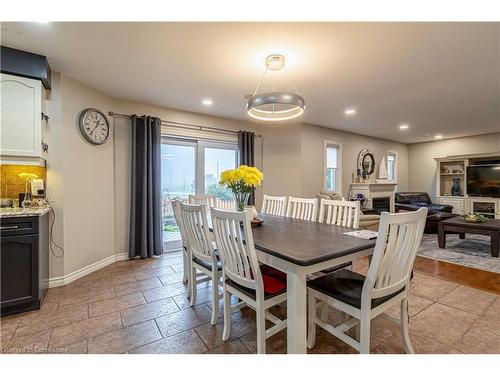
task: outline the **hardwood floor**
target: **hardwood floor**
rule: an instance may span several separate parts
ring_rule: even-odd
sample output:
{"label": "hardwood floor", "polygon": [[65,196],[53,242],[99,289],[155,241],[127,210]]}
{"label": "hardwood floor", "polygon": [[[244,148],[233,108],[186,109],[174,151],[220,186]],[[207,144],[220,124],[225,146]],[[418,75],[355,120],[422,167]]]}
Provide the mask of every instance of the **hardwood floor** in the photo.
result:
{"label": "hardwood floor", "polygon": [[[222,318],[215,327],[210,325],[210,282],[199,285],[197,306],[191,308],[186,298],[186,287],[182,282],[182,254],[168,253],[158,258],[117,262],[63,287],[50,289],[41,310],[2,318],[0,322],[1,353],[252,353],[256,353],[255,316],[252,310],[245,308],[233,314],[231,339],[226,343],[222,341]],[[500,353],[500,299],[498,285],[498,275],[419,257],[415,265],[415,276],[412,282],[410,304],[410,328],[413,345],[417,353]],[[385,317],[379,316],[372,323],[372,353],[402,353],[399,326]],[[309,353],[355,353],[350,347],[319,328],[316,345]],[[267,340],[268,353],[286,353],[286,330]],[[357,272],[366,273],[368,265],[367,259],[361,259],[353,265]],[[286,304],[275,307],[273,313],[282,318],[286,316]],[[330,309],[329,318],[332,322],[341,318],[338,312]],[[393,307],[388,313],[395,318],[399,315],[399,307]],[[351,329],[348,333],[357,337],[357,329]]]}
{"label": "hardwood floor", "polygon": [[500,294],[500,274],[492,272],[467,267],[422,257],[417,257],[415,263],[414,270],[422,273],[472,287],[495,293]]}

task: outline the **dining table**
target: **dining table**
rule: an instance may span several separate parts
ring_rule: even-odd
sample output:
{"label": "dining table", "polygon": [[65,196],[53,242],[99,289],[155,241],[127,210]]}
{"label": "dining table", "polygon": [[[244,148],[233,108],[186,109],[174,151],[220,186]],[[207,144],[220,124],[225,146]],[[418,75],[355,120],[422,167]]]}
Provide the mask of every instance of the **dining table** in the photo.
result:
{"label": "dining table", "polygon": [[307,324],[307,276],[363,257],[373,255],[375,240],[368,240],[350,236],[343,234],[354,229],[312,221],[308,221],[286,217],[263,214],[257,215],[263,222],[261,226],[254,227],[252,231],[258,260],[263,263],[282,271],[287,274],[287,354],[305,354],[307,350],[306,346]]}

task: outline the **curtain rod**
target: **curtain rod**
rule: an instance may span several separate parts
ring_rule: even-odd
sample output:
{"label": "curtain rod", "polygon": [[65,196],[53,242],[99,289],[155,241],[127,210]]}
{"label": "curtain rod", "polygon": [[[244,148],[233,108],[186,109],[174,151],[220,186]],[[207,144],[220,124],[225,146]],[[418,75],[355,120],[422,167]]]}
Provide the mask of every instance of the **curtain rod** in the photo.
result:
{"label": "curtain rod", "polygon": [[[207,126],[197,125],[186,123],[172,121],[160,119],[162,124],[167,124],[170,126],[179,128],[190,129],[194,128],[197,130],[204,131],[202,130],[218,133],[228,133],[237,135],[238,131],[224,129]],[[113,117],[131,118],[133,115],[122,114],[113,112],[114,111],[109,111],[108,114]],[[259,134],[255,134],[256,137],[263,137]]]}

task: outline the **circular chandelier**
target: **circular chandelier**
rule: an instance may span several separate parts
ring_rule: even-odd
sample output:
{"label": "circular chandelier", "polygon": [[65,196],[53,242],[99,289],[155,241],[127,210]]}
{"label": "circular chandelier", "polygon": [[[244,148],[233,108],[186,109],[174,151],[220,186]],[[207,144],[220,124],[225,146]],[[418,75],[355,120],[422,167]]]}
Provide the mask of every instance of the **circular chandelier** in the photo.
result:
{"label": "circular chandelier", "polygon": [[[255,90],[247,102],[247,111],[249,116],[256,119],[266,121],[280,121],[289,120],[300,116],[304,112],[305,106],[305,101],[298,91],[285,68],[285,57],[278,54],[274,54],[267,57],[265,61],[266,68],[262,77]],[[268,70],[275,71],[283,70],[287,77],[294,92],[280,91],[275,91],[275,84],[273,79],[273,92],[258,93],[260,87],[265,77]]]}

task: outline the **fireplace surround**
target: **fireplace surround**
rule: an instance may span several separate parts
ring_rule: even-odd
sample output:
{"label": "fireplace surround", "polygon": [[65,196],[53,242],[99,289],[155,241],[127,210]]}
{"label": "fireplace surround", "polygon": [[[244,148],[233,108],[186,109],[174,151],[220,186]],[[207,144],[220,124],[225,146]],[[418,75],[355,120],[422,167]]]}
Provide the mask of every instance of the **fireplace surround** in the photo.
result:
{"label": "fireplace surround", "polygon": [[[363,194],[366,198],[366,208],[376,209],[380,212],[384,211],[395,212],[395,190],[398,184],[395,182],[366,182],[362,183],[351,183],[350,188],[350,196],[352,197],[359,193]],[[378,207],[374,207],[374,199],[377,206]],[[383,201],[379,199],[384,198]]]}

